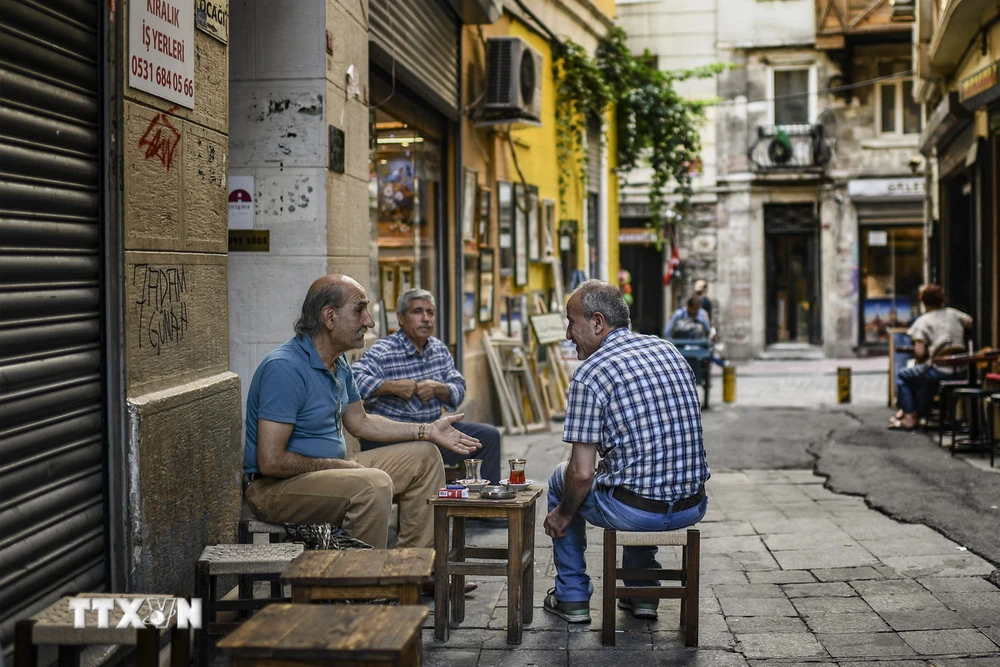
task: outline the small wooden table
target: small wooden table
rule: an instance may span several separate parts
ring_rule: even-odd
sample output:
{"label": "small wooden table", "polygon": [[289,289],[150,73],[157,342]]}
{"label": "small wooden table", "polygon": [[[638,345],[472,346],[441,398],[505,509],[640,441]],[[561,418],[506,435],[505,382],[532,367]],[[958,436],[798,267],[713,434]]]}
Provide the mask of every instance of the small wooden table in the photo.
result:
{"label": "small wooden table", "polygon": [[401,548],[403,549],[306,551],[294,559],[281,576],[282,581],[291,584],[291,599],[293,603],[308,603],[319,600],[366,599],[396,598],[403,605],[420,604],[422,584],[430,581],[434,563],[434,550],[421,548]]}
{"label": "small wooden table", "polygon": [[420,605],[393,606],[371,605],[301,605],[278,603],[267,607],[219,642],[218,649],[232,656],[232,667],[299,665],[309,662],[343,665],[421,665],[421,628],[430,610]]}
{"label": "small wooden table", "polygon": [[[542,491],[541,487],[530,487],[518,492],[515,498],[507,500],[487,500],[479,498],[458,499],[436,498],[427,501],[434,507],[435,563],[435,639],[442,641],[447,640],[449,632],[449,621],[460,622],[464,620],[465,612],[464,588],[466,575],[495,575],[506,576],[508,589],[508,620],[507,643],[521,644],[523,624],[532,622],[535,503]],[[487,548],[466,546],[465,518],[508,518],[508,548]],[[452,549],[448,549],[449,517],[453,520]],[[503,561],[496,563],[466,563],[469,558]]]}

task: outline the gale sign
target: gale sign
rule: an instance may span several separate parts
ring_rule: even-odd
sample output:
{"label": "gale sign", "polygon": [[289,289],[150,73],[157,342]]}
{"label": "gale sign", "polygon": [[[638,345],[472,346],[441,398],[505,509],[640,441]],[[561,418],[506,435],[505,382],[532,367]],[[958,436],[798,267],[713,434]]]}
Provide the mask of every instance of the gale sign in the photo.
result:
{"label": "gale sign", "polygon": [[133,0],[129,5],[129,85],[190,109],[194,109],[194,0]]}

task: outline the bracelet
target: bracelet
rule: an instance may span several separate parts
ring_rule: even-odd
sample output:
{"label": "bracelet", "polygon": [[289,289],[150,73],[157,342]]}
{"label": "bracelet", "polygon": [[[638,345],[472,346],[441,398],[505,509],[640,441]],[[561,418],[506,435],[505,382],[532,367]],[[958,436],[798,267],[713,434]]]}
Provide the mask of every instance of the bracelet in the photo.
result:
{"label": "bracelet", "polygon": [[425,431],[428,424],[422,423],[419,425],[417,439],[421,441],[425,440]]}

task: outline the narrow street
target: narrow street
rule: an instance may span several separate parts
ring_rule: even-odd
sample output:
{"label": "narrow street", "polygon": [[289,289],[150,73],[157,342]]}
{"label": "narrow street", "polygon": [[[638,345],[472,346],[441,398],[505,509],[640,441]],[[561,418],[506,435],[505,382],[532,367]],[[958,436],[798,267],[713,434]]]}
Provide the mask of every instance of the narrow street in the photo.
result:
{"label": "narrow street", "polygon": [[[739,369],[737,404],[722,405],[721,394],[703,418],[712,477],[709,483],[710,510],[700,527],[702,535],[700,647],[684,648],[679,631],[679,602],[661,600],[657,622],[639,621],[619,610],[617,647],[601,647],[600,572],[602,530],[589,529],[588,568],[594,578],[591,625],[570,625],[542,611],[541,604],[554,576],[551,543],[540,529],[546,508],[538,506],[533,623],[525,628],[524,643],[515,649],[505,644],[506,598],[502,580],[486,581],[468,599],[466,621],[454,626],[448,643],[434,642],[431,622],[425,630],[425,663],[432,665],[628,665],[665,664],[732,667],[817,664],[850,667],[989,667],[1000,665],[1000,589],[996,587],[1000,545],[997,533],[1000,474],[977,459],[953,458],[926,435],[887,432],[885,359],[848,361],[854,369],[852,404],[836,405],[836,362],[755,362]],[[540,483],[569,452],[557,429],[551,434],[505,438],[505,455],[520,455],[528,459],[529,476]],[[504,543],[502,530],[475,528],[473,543],[487,545]],[[679,555],[661,548],[661,563],[677,565]]]}

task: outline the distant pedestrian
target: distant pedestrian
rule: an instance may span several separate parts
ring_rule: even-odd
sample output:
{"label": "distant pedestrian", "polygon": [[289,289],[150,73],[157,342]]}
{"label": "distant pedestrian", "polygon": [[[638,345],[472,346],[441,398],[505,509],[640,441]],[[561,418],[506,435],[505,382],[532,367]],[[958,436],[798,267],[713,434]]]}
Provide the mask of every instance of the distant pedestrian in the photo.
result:
{"label": "distant pedestrian", "polygon": [[[600,280],[587,280],[574,291],[565,307],[569,325],[566,337],[574,341],[582,363],[571,379],[563,440],[571,444],[570,460],[559,465],[548,481],[548,512],[543,530],[552,538],[556,579],[543,604],[543,608],[571,623],[589,622],[592,585],[586,570],[586,524],[626,531],[678,530],[702,520],[708,507],[703,485],[710,476],[704,448],[700,401],[692,370],[676,348],[664,340],[630,331],[629,311],[618,288]],[[658,568],[655,546],[624,547],[624,567],[628,569]],[[621,599],[618,604],[638,618],[657,618],[657,601]],[[656,581],[625,581],[628,586],[659,585]]]}
{"label": "distant pedestrian", "polygon": [[707,314],[701,305],[701,298],[695,294],[688,298],[685,307],[679,308],[674,312],[663,332],[663,337],[670,339],[706,339],[710,338],[712,328]]}
{"label": "distant pedestrian", "polygon": [[708,287],[706,281],[701,278],[694,283],[694,294],[700,298],[701,308],[707,313],[710,322],[713,316],[713,305],[711,300],[708,296]]}

